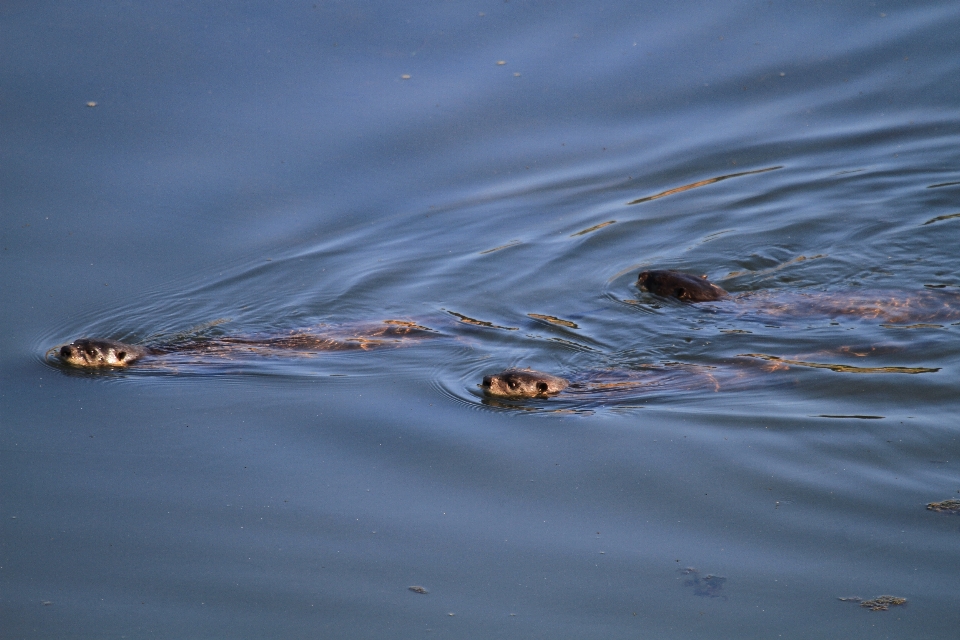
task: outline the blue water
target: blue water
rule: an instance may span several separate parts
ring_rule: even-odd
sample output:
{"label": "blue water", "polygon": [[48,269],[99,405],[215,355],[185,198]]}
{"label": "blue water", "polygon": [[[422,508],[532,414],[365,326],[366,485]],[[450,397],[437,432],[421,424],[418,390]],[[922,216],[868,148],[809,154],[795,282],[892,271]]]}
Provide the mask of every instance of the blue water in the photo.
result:
{"label": "blue water", "polygon": [[[700,3],[695,6],[511,2],[485,3],[262,3],[12,3],[0,8],[0,283],[0,637],[459,638],[952,638],[956,636],[960,517],[926,510],[929,502],[960,498],[957,319],[893,323],[866,316],[811,313],[798,299],[857,300],[875,291],[899,300],[958,292],[960,265],[960,9],[952,3]],[[246,336],[386,321],[415,320],[435,333],[401,348],[351,352],[171,356],[118,372],[76,372],[50,363],[46,350],[84,335],[155,344],[179,335]],[[511,366],[532,367],[583,381],[653,370],[664,384],[522,402],[490,401],[476,387],[484,375]],[[743,299],[786,306],[778,318],[658,299],[636,288],[637,273],[652,267],[704,274]],[[875,612],[840,598],[906,597],[906,605]]]}

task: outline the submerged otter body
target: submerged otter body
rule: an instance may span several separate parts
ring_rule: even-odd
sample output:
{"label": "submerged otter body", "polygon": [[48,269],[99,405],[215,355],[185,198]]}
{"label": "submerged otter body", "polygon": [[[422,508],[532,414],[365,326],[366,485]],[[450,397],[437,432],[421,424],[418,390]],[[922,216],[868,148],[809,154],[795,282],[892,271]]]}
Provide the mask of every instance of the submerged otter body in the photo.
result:
{"label": "submerged otter body", "polygon": [[638,286],[656,295],[667,297],[674,297],[684,301],[695,302],[714,301],[727,297],[728,293],[723,289],[709,282],[705,275],[700,277],[672,270],[652,270],[639,273]]}
{"label": "submerged otter body", "polygon": [[767,319],[783,319],[821,316],[829,318],[847,318],[882,321],[894,325],[922,322],[948,321],[960,318],[960,295],[952,291],[925,290],[917,292],[874,290],[854,290],[843,292],[800,292],[766,291],[745,292],[733,295],[707,280],[705,276],[696,276],[672,270],[652,270],[639,273],[637,287],[659,296],[672,297],[689,302],[722,302],[718,309],[734,311],[739,314]]}
{"label": "submerged otter body", "polygon": [[310,353],[329,351],[364,350],[402,343],[405,338],[422,337],[430,334],[431,330],[411,322],[398,320],[388,320],[379,325],[373,325],[333,328],[323,331],[297,331],[282,335],[229,336],[196,338],[151,345],[137,345],[109,339],[82,338],[47,352],[61,363],[72,367],[92,369],[125,368],[148,357],[176,354],[192,354],[222,357],[255,353],[266,355],[295,351]]}
{"label": "submerged otter body", "polygon": [[729,367],[702,366],[675,362],[659,364],[635,365],[628,368],[615,368],[575,372],[569,379],[530,369],[509,368],[499,373],[485,376],[480,387],[488,398],[509,400],[544,399],[559,395],[582,401],[613,401],[627,397],[635,397],[637,393],[699,391],[719,391],[721,386],[736,385],[744,377],[741,369]]}

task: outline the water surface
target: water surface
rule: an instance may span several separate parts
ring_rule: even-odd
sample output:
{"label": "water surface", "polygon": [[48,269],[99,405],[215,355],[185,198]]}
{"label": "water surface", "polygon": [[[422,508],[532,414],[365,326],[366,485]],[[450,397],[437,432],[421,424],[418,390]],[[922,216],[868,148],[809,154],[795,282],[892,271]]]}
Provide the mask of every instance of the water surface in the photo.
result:
{"label": "water surface", "polygon": [[[960,225],[960,82],[956,73],[960,12],[948,3],[857,4],[783,3],[678,6],[513,2],[490,4],[305,3],[276,7],[254,3],[11,5],[0,10],[3,304],[0,308],[0,622],[4,637],[656,637],[665,638],[954,637],[960,519],[924,507],[960,495],[957,319],[945,316],[894,323],[864,314],[812,313],[802,299],[858,300],[877,291],[900,300],[958,292]],[[50,365],[44,352],[81,335],[157,343],[179,335],[269,335],[389,319],[420,322],[435,336],[399,348],[329,353],[242,354],[216,359],[176,357],[120,372],[76,372]],[[708,371],[715,384],[677,374],[660,385],[515,403],[485,400],[476,386],[484,374],[524,365],[583,380],[653,371]],[[653,267],[705,274],[732,293],[760,303],[756,312],[736,313],[656,298],[636,289],[637,273]],[[908,604],[875,613],[839,598],[906,597]],[[785,302],[789,313],[771,318],[764,301]]]}

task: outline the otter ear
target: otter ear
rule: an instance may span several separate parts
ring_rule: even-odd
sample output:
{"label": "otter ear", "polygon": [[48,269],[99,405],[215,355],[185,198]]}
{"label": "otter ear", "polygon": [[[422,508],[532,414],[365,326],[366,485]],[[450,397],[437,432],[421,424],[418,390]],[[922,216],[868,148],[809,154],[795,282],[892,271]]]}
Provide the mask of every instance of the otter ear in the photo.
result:
{"label": "otter ear", "polygon": [[686,292],[685,288],[680,287],[675,290],[675,296],[678,298],[682,299],[686,296]]}
{"label": "otter ear", "polygon": [[548,390],[548,386],[546,382],[540,381],[538,381],[536,386],[538,390],[538,392],[543,393],[547,392]]}
{"label": "otter ear", "polygon": [[119,351],[116,356],[118,361],[123,361],[127,354],[123,351]]}

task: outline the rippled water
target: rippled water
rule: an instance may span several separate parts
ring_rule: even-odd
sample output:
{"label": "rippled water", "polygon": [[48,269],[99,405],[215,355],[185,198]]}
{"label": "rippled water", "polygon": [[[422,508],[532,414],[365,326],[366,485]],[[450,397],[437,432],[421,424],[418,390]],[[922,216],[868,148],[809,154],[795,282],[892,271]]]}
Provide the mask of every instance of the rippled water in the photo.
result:
{"label": "rippled water", "polygon": [[[960,168],[960,11],[951,4],[704,3],[697,6],[540,4],[514,1],[489,5],[353,3],[62,6],[13,4],[0,9],[0,133],[3,282],[0,453],[0,625],[3,637],[618,637],[950,638],[956,635],[960,517],[925,509],[927,503],[960,497],[958,419]],[[91,373],[60,368],[44,357],[48,349],[85,335],[159,345],[184,336],[244,337],[345,330],[385,320],[414,321],[433,330],[426,337],[374,350],[172,354],[123,371]],[[480,378],[509,366],[538,368],[585,385],[549,400],[501,401],[482,397]],[[636,288],[637,273],[653,267],[705,274],[733,294],[728,301],[696,305],[658,298]],[[876,612],[837,598],[906,597],[907,604]],[[876,314],[923,300],[947,301],[936,313]]]}

